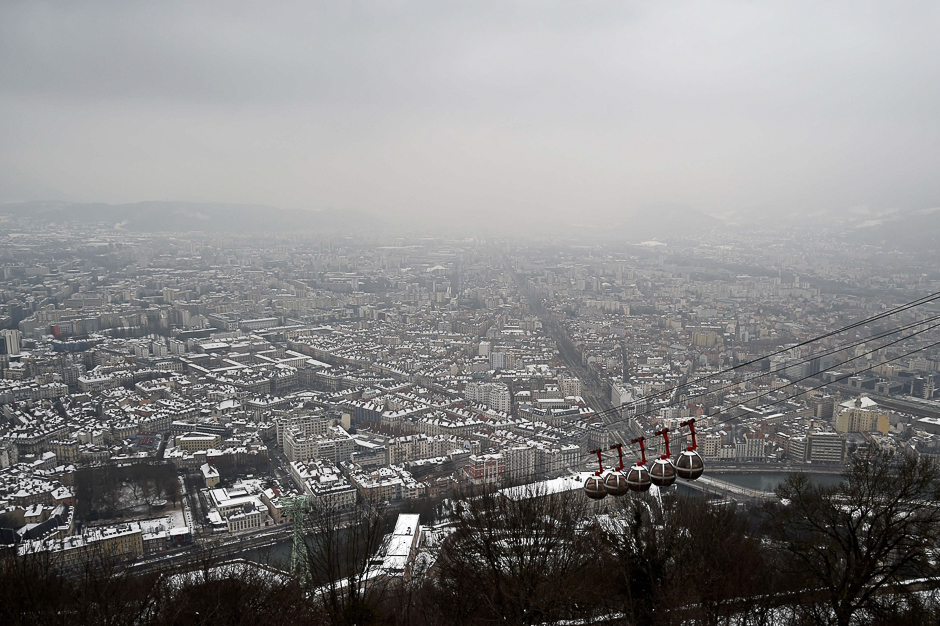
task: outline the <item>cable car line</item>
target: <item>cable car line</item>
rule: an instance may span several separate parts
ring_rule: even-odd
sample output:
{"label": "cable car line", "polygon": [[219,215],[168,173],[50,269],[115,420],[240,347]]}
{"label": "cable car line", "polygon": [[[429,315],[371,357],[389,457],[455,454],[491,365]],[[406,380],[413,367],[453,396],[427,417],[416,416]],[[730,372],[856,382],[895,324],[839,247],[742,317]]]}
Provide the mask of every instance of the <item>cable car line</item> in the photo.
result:
{"label": "cable car line", "polygon": [[[779,388],[768,391],[749,399],[743,402],[749,402],[753,400],[778,391],[783,388],[787,387],[817,376],[828,371],[840,368],[853,361],[868,356],[886,348],[897,344],[939,327],[940,323],[938,323],[923,329],[910,333],[910,334],[853,357],[843,362],[821,370],[817,373],[805,376],[789,382]],[[643,417],[653,414],[656,410],[648,410],[648,411],[632,416],[611,421],[607,426],[638,417]],[[902,355],[902,357],[896,357],[879,363],[867,369],[870,369],[891,362],[907,355]],[[914,352],[924,350],[937,344],[933,344],[924,348],[916,348]],[[849,375],[849,376],[869,370],[863,369]],[[827,382],[820,386],[830,384],[834,381]],[[734,406],[740,406],[740,404]]]}
{"label": "cable car line", "polygon": [[[917,326],[940,320],[940,314],[920,321],[911,323],[888,331],[833,348],[823,352],[814,354],[801,360],[784,364],[776,370],[756,373],[746,380],[750,382],[784,370],[804,365],[818,359],[867,343],[881,339]],[[693,385],[696,381],[691,381],[656,393],[646,397],[641,402],[645,404],[648,399],[664,395],[669,392],[675,393],[678,389]],[[732,382],[696,395],[705,395],[713,393],[718,393],[737,386],[739,382]],[[623,411],[623,405],[595,412],[596,416],[601,416]],[[699,380],[716,377],[730,370],[725,370],[707,376],[703,376]],[[634,406],[641,404],[640,400],[629,403]],[[843,364],[849,361],[843,361],[839,365]]]}
{"label": "cable car line", "polygon": [[[840,368],[846,364],[874,353],[880,350],[902,342],[939,327],[940,323],[920,330],[851,358],[841,363],[822,369],[818,373],[788,382],[780,387],[768,390],[727,407],[722,407],[715,413],[703,417],[707,418],[715,417],[730,410],[775,393],[786,388],[829,371]],[[797,392],[777,401],[782,402],[822,388],[834,383],[873,369],[882,365],[893,362],[911,355],[940,345],[940,341],[908,351],[908,352],[852,372],[810,388]],[[629,418],[623,418],[612,423],[650,415],[656,411],[648,411]],[[737,418],[732,416],[710,425],[715,426],[726,423]],[[645,451],[642,442],[645,438],[641,437],[630,442],[632,445],[640,441],[641,452]],[[582,454],[582,457],[591,456],[596,452]],[[896,329],[885,334],[893,334],[901,329]],[[679,426],[685,426],[689,422],[684,422]],[[620,444],[610,447],[616,449]]]}
{"label": "cable car line", "polygon": [[[940,292],[936,292],[923,297],[843,327],[767,354],[716,372],[707,374],[690,381],[663,390],[646,397],[644,401],[673,393],[680,389],[699,384],[710,379],[754,364],[764,360],[819,341],[910,309],[940,299]],[[940,319],[940,314],[931,318],[912,323],[875,336],[860,340],[837,349],[833,349],[829,354],[886,336],[917,325]],[[805,363],[828,354],[816,354],[800,362],[791,364],[786,367],[791,367]],[[610,409],[598,411],[597,415],[622,411],[622,407],[614,407]]]}
{"label": "cable car line", "polygon": [[[697,451],[697,444],[694,430],[695,418],[683,422],[680,426],[689,426],[693,444],[678,456],[675,463],[670,459],[668,439],[666,428],[655,433],[656,436],[663,436],[666,452],[655,461],[653,467],[658,475],[658,479],[653,479],[653,470],[649,470],[651,482],[659,481],[661,486],[671,485],[677,475],[689,480],[696,480],[704,471],[704,461]],[[609,493],[618,496],[622,464],[622,445],[611,446],[621,455],[621,468],[604,471],[602,453],[600,449],[591,452],[597,454],[601,470],[588,478],[584,485],[585,494],[592,499],[602,499]],[[826,368],[815,374],[791,381],[781,387],[767,391],[727,407],[720,407],[717,412],[704,417],[711,418],[748,403],[774,393],[808,379],[912,338],[939,327],[938,323],[905,336],[856,356],[842,363]],[[810,388],[797,391],[778,401],[783,402],[892,362],[940,345],[940,340],[928,345],[911,350],[902,354],[857,370]],[[646,466],[644,437],[632,440],[631,444],[639,443],[642,457],[642,461],[631,467],[631,473],[636,469],[637,475],[642,474],[639,465]],[[738,418],[730,416],[711,425],[717,426]],[[631,417],[609,422],[607,426],[626,420]],[[611,481],[614,489],[608,491],[606,481]],[[641,417],[652,413],[647,412],[634,417]],[[884,335],[897,333],[898,328],[891,332]],[[629,475],[626,482],[630,485]]]}

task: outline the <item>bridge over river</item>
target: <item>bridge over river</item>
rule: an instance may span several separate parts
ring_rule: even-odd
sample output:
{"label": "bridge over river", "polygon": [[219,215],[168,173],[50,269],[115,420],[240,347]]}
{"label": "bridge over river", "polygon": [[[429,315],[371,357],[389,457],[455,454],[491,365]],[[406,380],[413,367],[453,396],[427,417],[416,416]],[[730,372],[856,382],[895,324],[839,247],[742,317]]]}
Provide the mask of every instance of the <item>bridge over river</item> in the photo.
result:
{"label": "bridge over river", "polygon": [[681,481],[680,484],[687,488],[699,491],[704,493],[717,495],[727,499],[735,499],[762,500],[775,497],[772,492],[757,490],[745,487],[710,476],[706,474],[694,481]]}
{"label": "bridge over river", "polygon": [[825,485],[835,485],[842,481],[841,468],[835,467],[826,468],[821,471],[818,467],[806,472],[810,468],[784,467],[777,465],[770,469],[709,467],[705,474],[696,481],[679,481],[687,488],[729,499],[758,501],[776,497],[773,490],[791,474],[804,471],[813,482]]}

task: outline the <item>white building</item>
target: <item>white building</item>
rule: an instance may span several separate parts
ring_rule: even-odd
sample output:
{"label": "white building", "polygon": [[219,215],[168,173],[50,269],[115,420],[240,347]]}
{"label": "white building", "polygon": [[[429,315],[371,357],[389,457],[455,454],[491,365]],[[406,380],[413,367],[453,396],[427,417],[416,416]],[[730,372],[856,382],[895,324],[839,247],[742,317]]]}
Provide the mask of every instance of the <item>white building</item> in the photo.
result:
{"label": "white building", "polygon": [[324,434],[306,435],[298,428],[290,428],[284,434],[284,452],[289,461],[294,462],[316,459],[326,459],[336,464],[351,460],[353,454],[356,450],[355,440],[344,430],[338,426],[331,426]]}
{"label": "white building", "polygon": [[13,356],[20,354],[21,348],[22,333],[18,330],[14,329],[3,329],[0,333],[3,339],[6,354]]}
{"label": "white building", "polygon": [[419,522],[421,517],[417,514],[400,514],[394,529],[372,561],[373,563],[381,561],[381,568],[387,576],[402,576],[406,581],[410,578],[412,565],[422,538],[422,530]]}
{"label": "white building", "polygon": [[253,480],[239,482],[231,488],[220,488],[208,489],[208,498],[212,509],[209,516],[214,525],[220,527],[224,526],[229,532],[239,531],[264,526],[269,510],[261,497],[262,489],[259,481]]}
{"label": "white building", "polygon": [[511,397],[508,386],[503,383],[484,383],[472,382],[467,384],[464,393],[465,397],[472,402],[484,404],[493,409],[507,413],[511,410]]}
{"label": "white building", "polygon": [[564,397],[578,396],[582,396],[582,384],[579,378],[573,377],[567,377],[563,376],[559,378],[559,387],[561,392]]}
{"label": "white building", "polygon": [[736,457],[741,460],[762,462],[765,458],[766,443],[763,437],[756,435],[745,435],[743,441],[736,444]]}
{"label": "white building", "polygon": [[226,518],[227,527],[229,532],[233,532],[262,527],[267,516],[267,510],[262,503],[257,503],[252,505],[246,505],[243,510],[238,512],[229,514]]}
{"label": "white building", "polygon": [[295,482],[304,493],[311,495],[316,503],[332,508],[339,509],[351,508],[355,504],[357,497],[356,489],[331,462],[322,461],[294,462],[290,463],[290,473]]}

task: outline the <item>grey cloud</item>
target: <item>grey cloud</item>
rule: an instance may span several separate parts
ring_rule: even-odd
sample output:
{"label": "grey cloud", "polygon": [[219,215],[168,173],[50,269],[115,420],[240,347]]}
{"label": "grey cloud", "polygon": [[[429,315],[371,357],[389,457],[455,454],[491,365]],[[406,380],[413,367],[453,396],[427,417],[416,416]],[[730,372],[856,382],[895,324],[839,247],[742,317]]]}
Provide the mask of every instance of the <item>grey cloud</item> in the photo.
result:
{"label": "grey cloud", "polygon": [[311,208],[352,206],[393,215],[475,211],[486,219],[585,216],[601,218],[654,202],[676,202],[713,212],[817,210],[860,205],[926,207],[940,202],[937,165],[940,46],[930,31],[940,15],[936,3],[605,3],[405,2],[360,3],[6,2],[0,8],[0,166],[0,201],[26,199],[23,194],[48,189],[82,200],[124,202],[169,198],[259,203]]}

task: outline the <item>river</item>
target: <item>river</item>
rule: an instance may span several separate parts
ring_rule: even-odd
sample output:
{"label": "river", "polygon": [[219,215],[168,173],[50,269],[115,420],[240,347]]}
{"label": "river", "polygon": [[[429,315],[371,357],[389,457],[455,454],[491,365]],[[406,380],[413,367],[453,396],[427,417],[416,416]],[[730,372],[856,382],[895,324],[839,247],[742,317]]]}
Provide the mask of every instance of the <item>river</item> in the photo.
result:
{"label": "river", "polygon": [[[258,548],[250,548],[238,554],[238,558],[242,558],[274,567],[285,570],[289,570],[292,548],[292,539],[283,539],[271,545]],[[345,538],[345,529],[340,529],[335,537],[338,542],[343,542]]]}
{"label": "river", "polygon": [[241,558],[285,570],[289,570],[292,545],[291,539],[284,539],[270,546],[259,548],[251,548],[237,555],[239,559]]}
{"label": "river", "polygon": [[[708,472],[712,478],[750,489],[767,492],[771,492],[792,474],[787,472],[765,472],[757,473],[721,472]],[[814,483],[826,486],[838,485],[843,481],[843,476],[836,474],[822,474],[806,473]]]}

